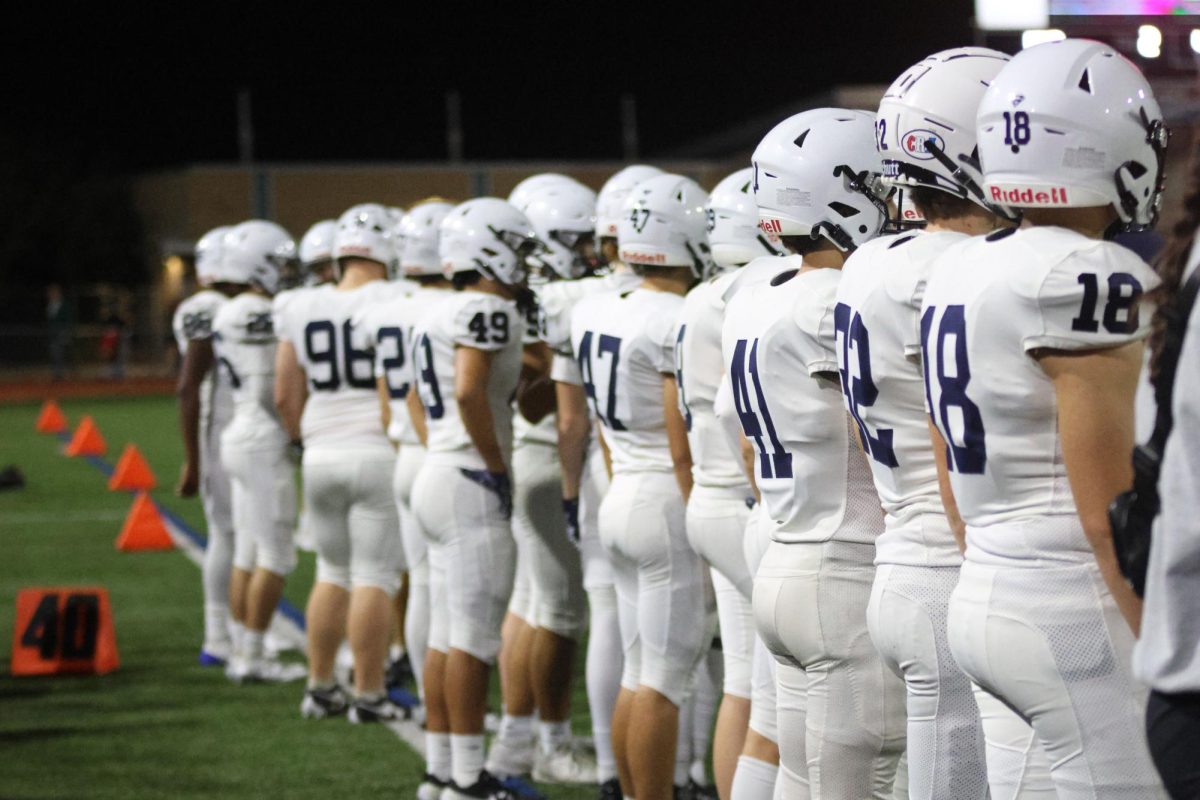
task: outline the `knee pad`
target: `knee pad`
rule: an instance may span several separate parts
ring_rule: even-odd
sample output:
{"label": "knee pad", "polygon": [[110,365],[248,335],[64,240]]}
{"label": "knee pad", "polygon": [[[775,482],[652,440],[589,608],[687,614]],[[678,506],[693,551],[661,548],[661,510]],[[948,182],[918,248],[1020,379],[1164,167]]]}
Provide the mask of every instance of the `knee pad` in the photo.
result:
{"label": "knee pad", "polygon": [[476,621],[465,619],[456,619],[451,622],[448,643],[449,648],[464,651],[479,660],[490,665],[494,664],[501,646],[501,638],[499,626],[492,630],[490,626],[480,624]]}
{"label": "knee pad", "polygon": [[351,588],[350,570],[348,565],[336,565],[318,555],[316,571],[316,581],[335,585],[347,591]]}
{"label": "knee pad", "polygon": [[353,558],[349,570],[349,582],[353,588],[367,587],[380,589],[390,597],[394,597],[399,590],[401,572],[393,565],[376,563],[372,562],[363,563]]}
{"label": "knee pad", "polygon": [[511,594],[508,605],[508,612],[519,618],[524,622],[532,627],[537,625],[537,606],[535,594],[529,574],[527,559],[523,557],[522,551],[518,549],[515,577]]}
{"label": "knee pad", "polygon": [[639,680],[639,684],[652,689],[665,697],[678,707],[682,704],[692,691],[698,659],[689,660],[681,657],[651,653],[642,648]]}
{"label": "knee pad", "polygon": [[252,572],[256,562],[256,545],[253,537],[248,531],[244,532],[235,531],[234,538],[234,548],[232,566],[237,569],[246,572]]}
{"label": "knee pad", "polygon": [[752,658],[755,639],[755,624],[751,603],[743,597],[737,587],[718,571],[712,570],[712,581],[716,596],[724,669],[724,693],[746,699],[751,699]]}
{"label": "knee pad", "polygon": [[752,678],[751,711],[749,727],[765,738],[777,743],[778,737],[775,674],[775,659],[760,640],[756,638],[752,661]]}
{"label": "knee pad", "polygon": [[296,549],[289,536],[286,541],[274,541],[267,545],[259,542],[256,555],[256,566],[281,577],[286,577],[295,569],[297,562]]}

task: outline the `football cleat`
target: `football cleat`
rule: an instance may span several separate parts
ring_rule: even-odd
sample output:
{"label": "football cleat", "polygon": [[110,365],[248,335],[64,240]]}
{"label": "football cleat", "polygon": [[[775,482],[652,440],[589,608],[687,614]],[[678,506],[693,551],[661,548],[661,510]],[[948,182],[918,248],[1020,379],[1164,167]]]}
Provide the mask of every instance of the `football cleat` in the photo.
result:
{"label": "football cleat", "polygon": [[623,800],[623,797],[618,778],[613,778],[600,784],[598,796],[599,800]]}
{"label": "football cleat", "polygon": [[228,651],[222,653],[218,648],[205,646],[201,650],[198,657],[198,663],[204,667],[210,667],[225,666],[229,659]]}
{"label": "football cleat", "polygon": [[307,675],[307,669],[303,664],[285,663],[271,658],[249,659],[242,657],[234,657],[226,664],[226,675],[231,681],[241,684],[269,682],[270,683],[284,683],[304,679]]}
{"label": "football cleat", "polygon": [[533,768],[537,751],[537,741],[535,735],[524,739],[512,741],[497,737],[491,742],[486,763],[486,771],[502,778],[529,774]]}
{"label": "football cleat", "polygon": [[435,776],[427,772],[423,776],[416,793],[416,800],[440,800],[444,791],[448,787],[448,782],[440,780]]}
{"label": "football cleat", "polygon": [[321,719],[346,713],[349,706],[349,698],[340,685],[335,685],[331,688],[325,689],[315,688],[307,689],[301,704],[301,715],[307,719]]}
{"label": "football cleat", "polygon": [[390,662],[387,669],[385,679],[386,686],[390,689],[409,686],[414,684],[414,675],[409,655],[406,653]]}
{"label": "football cleat", "polygon": [[353,724],[366,724],[378,722],[390,723],[399,722],[411,719],[412,715],[411,709],[395,704],[386,696],[376,698],[357,697],[350,703],[348,715],[349,721]]}
{"label": "football cleat", "polygon": [[478,780],[469,787],[461,787],[451,782],[442,793],[441,800],[519,800],[520,796],[514,791],[507,787],[488,771],[484,770],[480,774]]}
{"label": "football cleat", "polygon": [[718,796],[715,786],[710,785],[705,785],[698,783],[693,779],[689,779],[688,789],[690,798],[694,800],[717,800]]}
{"label": "football cleat", "polygon": [[594,753],[577,741],[567,739],[548,754],[538,749],[533,767],[532,776],[535,781],[560,784],[595,784],[597,779],[597,767]]}

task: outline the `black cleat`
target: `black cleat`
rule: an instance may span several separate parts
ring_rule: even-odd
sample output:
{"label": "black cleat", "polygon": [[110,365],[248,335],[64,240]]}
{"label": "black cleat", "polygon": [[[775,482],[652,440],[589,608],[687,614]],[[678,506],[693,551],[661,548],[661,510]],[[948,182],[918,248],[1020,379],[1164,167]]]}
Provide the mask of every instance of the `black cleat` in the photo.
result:
{"label": "black cleat", "polygon": [[469,787],[460,787],[452,781],[443,794],[443,800],[520,800],[519,795],[504,785],[492,774],[485,770],[480,773],[478,780]]}
{"label": "black cleat", "polygon": [[600,784],[598,796],[599,800],[623,800],[623,797],[618,778],[613,778]]}

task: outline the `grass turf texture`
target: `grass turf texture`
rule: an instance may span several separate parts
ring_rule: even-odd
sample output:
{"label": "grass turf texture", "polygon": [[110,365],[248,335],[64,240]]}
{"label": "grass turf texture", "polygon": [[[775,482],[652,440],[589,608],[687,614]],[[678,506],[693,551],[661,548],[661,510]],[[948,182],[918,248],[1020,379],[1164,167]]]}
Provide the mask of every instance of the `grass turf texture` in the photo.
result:
{"label": "grass turf texture", "polygon": [[[0,493],[0,735],[4,753],[0,776],[0,797],[15,798],[285,797],[290,798],[365,796],[414,797],[424,760],[383,726],[351,726],[343,719],[315,722],[299,718],[300,684],[235,687],[218,670],[199,667],[196,659],[202,635],[202,603],[199,570],[180,552],[125,554],[114,549],[113,542],[131,502],[130,494],[108,492],[103,475],[84,460],[63,457],[58,439],[34,433],[37,405],[0,407],[0,467],[14,462],[25,472],[27,487]],[[9,664],[17,591],[30,585],[106,585],[111,596],[122,668],[107,676],[11,678]],[[139,445],[161,484],[153,496],[198,530],[205,530],[199,501],[172,496],[181,456],[173,398],[153,398],[67,401],[62,405],[73,425],[84,412],[93,415],[110,448],[106,458],[114,463],[127,441]],[[284,595],[302,610],[315,571],[312,554],[303,553]],[[590,732],[582,676],[575,677],[575,732]],[[595,797],[592,787],[538,786],[544,797],[570,799]],[[493,708],[500,707],[493,679]]]}

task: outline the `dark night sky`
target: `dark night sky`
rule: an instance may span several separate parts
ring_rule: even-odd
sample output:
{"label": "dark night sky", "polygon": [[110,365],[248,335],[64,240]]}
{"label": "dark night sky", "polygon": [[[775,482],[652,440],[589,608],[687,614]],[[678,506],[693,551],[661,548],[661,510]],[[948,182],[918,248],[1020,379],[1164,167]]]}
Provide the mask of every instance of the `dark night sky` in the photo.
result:
{"label": "dark night sky", "polygon": [[839,83],[888,82],[910,63],[937,49],[970,43],[970,0],[906,3],[796,1],[789,3],[656,4],[502,3],[491,5],[458,3],[294,4],[287,12],[245,11],[250,4],[211,3],[181,11],[173,3],[146,10],[6,24],[0,35],[0,64],[7,86],[0,141],[10,153],[75,158],[124,171],[194,162],[233,161],[237,156],[235,93],[240,85],[253,90],[257,158],[264,160],[437,160],[444,157],[444,91],[458,88],[463,99],[466,158],[619,158],[618,96],[629,91],[637,96],[642,149],[645,157]]}

